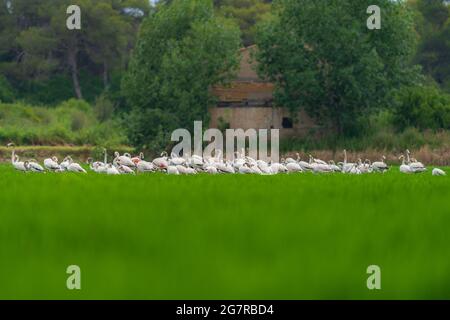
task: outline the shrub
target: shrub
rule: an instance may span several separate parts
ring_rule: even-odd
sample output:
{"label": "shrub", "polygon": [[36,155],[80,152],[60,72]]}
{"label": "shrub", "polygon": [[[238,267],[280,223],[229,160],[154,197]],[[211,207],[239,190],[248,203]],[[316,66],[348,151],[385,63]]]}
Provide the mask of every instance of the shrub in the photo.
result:
{"label": "shrub", "polygon": [[419,148],[419,147],[423,146],[426,142],[423,134],[416,128],[408,128],[400,134],[398,138],[398,144],[399,148],[403,150],[408,148],[413,149]]}
{"label": "shrub", "polygon": [[398,129],[403,130],[409,127],[414,127],[421,130],[430,129],[434,130],[439,129],[450,129],[450,95],[440,92],[437,88],[429,86],[423,87],[418,86],[414,87],[408,87],[404,88],[397,93],[395,99],[396,106],[394,114],[394,123]]}
{"label": "shrub", "polygon": [[13,101],[15,97],[14,94],[13,89],[7,80],[4,76],[0,75],[0,102],[11,102]]}
{"label": "shrub", "polygon": [[85,145],[87,144],[114,147],[123,144],[127,142],[124,131],[120,126],[119,121],[113,120],[108,120],[102,123],[98,122],[90,105],[83,101],[73,99],[65,102],[58,106],[50,108],[32,106],[20,103],[10,104],[4,104],[0,103],[0,144],[5,144],[10,142],[14,142],[18,145],[57,145],[66,144]]}
{"label": "shrub", "polygon": [[82,129],[86,126],[87,122],[87,118],[85,113],[79,110],[72,112],[71,126],[71,130],[74,131],[78,131]]}
{"label": "shrub", "polygon": [[101,121],[99,122],[104,122],[112,118],[112,117],[114,113],[114,104],[103,94],[97,98],[94,107],[94,112],[96,116],[97,120]]}
{"label": "shrub", "polygon": [[78,110],[86,112],[90,111],[92,109],[90,105],[85,101],[72,98],[64,102],[59,105],[60,108],[65,108],[71,110]]}

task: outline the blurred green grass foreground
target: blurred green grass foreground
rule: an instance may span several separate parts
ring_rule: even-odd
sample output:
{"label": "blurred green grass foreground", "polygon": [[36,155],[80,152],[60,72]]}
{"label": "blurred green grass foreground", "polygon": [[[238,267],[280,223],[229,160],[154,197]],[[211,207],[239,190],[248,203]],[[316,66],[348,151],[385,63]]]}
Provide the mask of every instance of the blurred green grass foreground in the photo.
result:
{"label": "blurred green grass foreground", "polygon": [[[450,299],[450,181],[448,177],[433,177],[430,173],[412,176],[402,175],[395,168],[386,174],[361,176],[331,175],[225,176],[168,176],[159,174],[115,177],[98,175],[50,174],[27,174],[15,172],[8,166],[0,166],[0,299]],[[78,265],[81,269],[81,290],[67,290],[68,265]],[[381,290],[367,290],[368,265],[378,265],[381,269]]]}

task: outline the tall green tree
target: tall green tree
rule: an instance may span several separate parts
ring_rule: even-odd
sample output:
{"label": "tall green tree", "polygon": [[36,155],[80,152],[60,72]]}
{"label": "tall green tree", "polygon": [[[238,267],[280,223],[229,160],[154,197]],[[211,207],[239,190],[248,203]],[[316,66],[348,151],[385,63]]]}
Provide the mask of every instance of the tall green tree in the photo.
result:
{"label": "tall green tree", "polygon": [[[277,0],[274,7],[274,17],[261,26],[257,40],[259,50],[257,57],[260,63],[260,72],[276,84],[275,98],[278,105],[286,107],[294,112],[302,108],[318,122],[332,129],[337,136],[355,133],[355,127],[358,117],[366,115],[372,110],[385,106],[390,92],[403,84],[407,84],[416,79],[417,69],[409,66],[415,46],[415,37],[413,19],[403,3],[386,0],[362,0],[357,2],[350,0]],[[367,7],[375,4],[382,8],[381,30],[369,30],[367,26]]]}
{"label": "tall green tree", "polygon": [[420,43],[416,57],[416,61],[422,65],[424,72],[428,75],[442,88],[450,92],[450,2],[441,0],[412,0],[407,3],[415,10],[417,28],[420,39]]}
{"label": "tall green tree", "polygon": [[140,31],[139,38],[129,66],[129,70],[122,87],[128,102],[133,108],[129,121],[130,137],[133,144],[161,149],[170,140],[168,136],[173,129],[180,127],[188,129],[192,127],[194,120],[208,121],[207,109],[211,102],[210,87],[215,84],[226,81],[232,76],[238,64],[238,50],[240,46],[240,35],[238,27],[228,20],[216,16],[211,0],[195,0],[189,1],[175,0],[168,4],[161,4],[158,10],[145,20]]}
{"label": "tall green tree", "polygon": [[[79,75],[81,67],[85,69],[92,75],[101,75],[106,89],[109,83],[109,73],[115,69],[125,69],[129,51],[133,46],[137,29],[136,22],[146,15],[150,9],[148,1],[144,0],[37,0],[33,1],[21,0],[7,0],[5,5],[0,6],[0,23],[5,24],[5,29],[0,32],[0,69],[14,82],[23,82],[38,81],[56,76],[62,73],[69,73],[72,80],[74,93],[77,98],[83,98],[82,87]],[[68,30],[66,26],[66,20],[68,16],[66,12],[67,7],[73,4],[79,5],[81,9],[81,30]],[[126,11],[131,8],[141,11],[141,16],[133,16]]]}
{"label": "tall green tree", "polygon": [[272,1],[262,0],[219,0],[215,2],[219,13],[228,18],[234,19],[238,24],[241,30],[243,45],[248,46],[254,44],[256,29],[256,25],[265,19],[269,14]]}

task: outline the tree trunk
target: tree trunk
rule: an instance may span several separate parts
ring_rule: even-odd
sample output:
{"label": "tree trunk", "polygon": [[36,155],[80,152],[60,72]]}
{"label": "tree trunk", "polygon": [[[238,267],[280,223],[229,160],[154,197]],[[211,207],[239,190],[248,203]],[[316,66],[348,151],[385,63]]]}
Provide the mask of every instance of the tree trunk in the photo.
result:
{"label": "tree trunk", "polygon": [[77,51],[75,50],[69,50],[68,53],[68,62],[71,69],[71,72],[74,90],[77,99],[83,99],[83,97],[81,87],[79,81],[78,75],[77,56]]}

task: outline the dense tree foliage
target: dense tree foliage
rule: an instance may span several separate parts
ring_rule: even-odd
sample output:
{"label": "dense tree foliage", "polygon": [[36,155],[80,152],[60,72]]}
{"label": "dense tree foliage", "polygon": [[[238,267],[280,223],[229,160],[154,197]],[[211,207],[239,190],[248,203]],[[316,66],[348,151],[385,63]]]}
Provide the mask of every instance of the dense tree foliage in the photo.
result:
{"label": "dense tree foliage", "polygon": [[39,0],[35,1],[17,0],[9,0],[1,2],[0,9],[0,71],[5,74],[10,82],[23,89],[30,85],[60,77],[64,74],[70,74],[73,91],[78,99],[83,97],[82,86],[80,82],[80,70],[84,70],[91,76],[102,76],[104,88],[108,86],[110,73],[116,69],[124,69],[128,53],[134,42],[138,21],[136,17],[126,13],[128,7],[140,8],[145,14],[149,9],[147,0],[124,1],[120,0],[80,0],[75,3],[81,7],[82,13],[82,30],[68,30],[66,26],[66,9],[74,1],[66,0]]}
{"label": "dense tree foliage", "polygon": [[411,127],[417,128],[421,130],[432,129],[450,129],[450,95],[441,93],[436,87],[420,86],[415,87],[406,87],[397,92],[395,99],[396,105],[394,116],[396,127],[401,130]]}
{"label": "dense tree foliage", "polygon": [[444,89],[450,92],[450,1],[436,0],[412,0],[408,3],[414,9],[416,14],[415,19],[420,39],[420,45],[418,49],[416,61],[422,65],[425,73],[430,76]]}
{"label": "dense tree foliage", "polygon": [[254,44],[256,29],[256,25],[265,19],[269,14],[272,0],[216,0],[215,3],[218,9],[219,13],[226,17],[234,19],[240,27],[242,34],[242,40],[244,45],[247,46]]}
{"label": "dense tree foliage", "polygon": [[[260,68],[261,73],[268,76],[276,85],[276,99],[279,105],[287,107],[293,111],[303,108],[318,121],[332,128],[337,135],[351,134],[359,116],[368,114],[371,110],[389,105],[387,99],[392,89],[411,82],[415,77],[414,69],[409,63],[414,52],[414,33],[412,16],[403,4],[386,0],[377,1],[362,0],[357,2],[349,0],[278,0],[276,4],[274,17],[262,26],[258,39]],[[382,30],[368,30],[366,23],[368,16],[366,12],[368,7],[374,3],[383,8]]]}
{"label": "dense tree foliage", "polygon": [[[275,96],[278,104],[294,111],[303,108],[319,122],[339,135],[362,134],[372,111],[383,110],[396,128],[402,130],[408,127],[442,129],[450,129],[448,98],[442,91],[450,92],[450,1],[438,0],[274,0],[201,0],[162,0],[156,1],[138,0],[0,0],[0,102],[11,102],[21,100],[33,104],[54,106],[73,97],[82,98],[94,105],[93,112],[100,123],[108,122],[118,109],[125,118],[131,143],[159,150],[169,142],[168,134],[176,127],[190,128],[194,120],[208,120],[207,107],[214,103],[209,90],[212,84],[228,81],[238,63],[237,48],[257,43],[260,48],[257,57],[261,63],[260,72],[276,84]],[[82,29],[70,31],[66,29],[66,9],[69,4],[78,4],[82,10]],[[377,4],[382,8],[382,30],[367,30],[367,6]],[[421,65],[428,81],[424,84],[415,65]]]}
{"label": "dense tree foliage", "polygon": [[190,1],[174,0],[169,4],[161,5],[158,11],[148,17],[143,23],[135,50],[130,63],[128,73],[123,82],[123,89],[129,103],[133,108],[132,114],[128,120],[130,131],[130,137],[133,143],[150,147],[161,147],[161,141],[167,142],[171,139],[167,135],[175,128],[192,128],[194,120],[208,121],[207,110],[212,100],[209,90],[212,85],[225,81],[230,78],[238,64],[238,50],[240,46],[240,33],[238,27],[231,22],[216,16],[211,0],[194,0]]}

